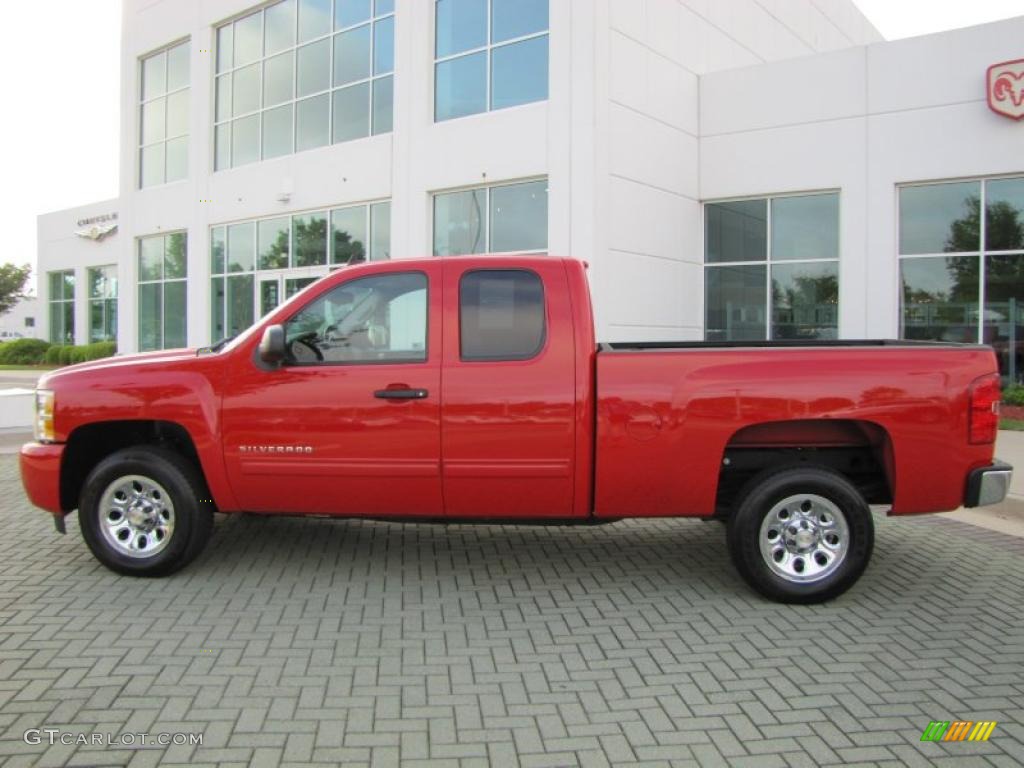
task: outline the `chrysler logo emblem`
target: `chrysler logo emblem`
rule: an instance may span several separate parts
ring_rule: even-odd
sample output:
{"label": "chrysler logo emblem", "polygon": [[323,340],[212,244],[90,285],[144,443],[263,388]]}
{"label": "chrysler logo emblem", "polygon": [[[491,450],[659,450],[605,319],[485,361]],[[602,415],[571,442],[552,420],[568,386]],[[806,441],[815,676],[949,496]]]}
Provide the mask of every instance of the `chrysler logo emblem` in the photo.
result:
{"label": "chrysler logo emblem", "polygon": [[1024,59],[999,63],[989,67],[987,75],[988,97],[988,105],[996,113],[1018,120],[1024,118]]}
{"label": "chrysler logo emblem", "polygon": [[75,231],[76,236],[87,239],[99,242],[115,232],[118,227],[118,223],[114,221],[112,222],[95,223]]}

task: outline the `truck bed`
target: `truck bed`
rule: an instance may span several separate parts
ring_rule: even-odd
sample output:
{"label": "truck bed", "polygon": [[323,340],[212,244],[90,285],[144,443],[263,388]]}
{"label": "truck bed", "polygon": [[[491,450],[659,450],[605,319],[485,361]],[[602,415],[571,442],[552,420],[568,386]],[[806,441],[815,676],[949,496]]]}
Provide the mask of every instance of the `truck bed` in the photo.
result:
{"label": "truck bed", "polygon": [[809,340],[798,340],[708,341],[673,341],[625,342],[601,343],[598,347],[599,352],[615,352],[696,349],[700,350],[721,349],[761,348],[812,348],[907,347],[942,347],[977,348],[983,346],[954,342],[911,340],[877,339],[863,340]]}

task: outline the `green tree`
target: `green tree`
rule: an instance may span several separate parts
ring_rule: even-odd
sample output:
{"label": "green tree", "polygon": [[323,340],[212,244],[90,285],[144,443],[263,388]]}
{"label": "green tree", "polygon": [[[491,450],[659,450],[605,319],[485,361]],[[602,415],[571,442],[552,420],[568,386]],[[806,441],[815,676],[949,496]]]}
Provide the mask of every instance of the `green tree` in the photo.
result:
{"label": "green tree", "polygon": [[25,296],[24,289],[31,272],[31,266],[25,265],[20,267],[7,263],[0,266],[0,315],[6,314]]}

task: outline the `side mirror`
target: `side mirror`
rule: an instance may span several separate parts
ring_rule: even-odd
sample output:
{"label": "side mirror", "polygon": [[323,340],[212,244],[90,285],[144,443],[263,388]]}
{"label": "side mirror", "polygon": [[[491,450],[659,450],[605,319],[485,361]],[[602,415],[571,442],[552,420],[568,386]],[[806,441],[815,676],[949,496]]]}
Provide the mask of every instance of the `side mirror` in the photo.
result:
{"label": "side mirror", "polygon": [[261,360],[266,363],[273,365],[278,365],[286,358],[285,332],[282,325],[271,325],[265,329],[264,333],[259,346],[259,355]]}

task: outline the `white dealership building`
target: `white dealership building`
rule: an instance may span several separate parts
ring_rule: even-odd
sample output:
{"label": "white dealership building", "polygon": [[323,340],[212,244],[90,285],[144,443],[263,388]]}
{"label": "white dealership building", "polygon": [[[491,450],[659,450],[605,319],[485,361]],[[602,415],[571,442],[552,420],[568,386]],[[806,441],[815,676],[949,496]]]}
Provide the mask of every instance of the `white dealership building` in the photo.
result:
{"label": "white dealership building", "polygon": [[1024,119],[1024,18],[887,43],[849,0],[278,0],[124,0],[122,37],[120,195],[114,199],[39,218],[40,336],[68,344],[116,336],[121,351],[202,344],[237,332],[309,281],[348,261],[474,252],[526,252],[574,255],[589,262],[600,339],[620,340],[904,337],[988,341],[1000,348],[1004,370],[1016,376],[1017,302],[1024,299]]}

